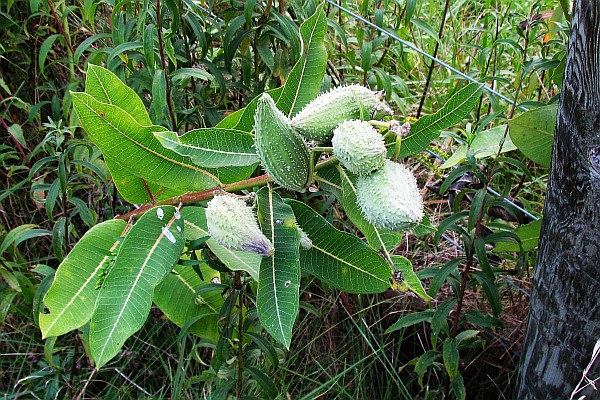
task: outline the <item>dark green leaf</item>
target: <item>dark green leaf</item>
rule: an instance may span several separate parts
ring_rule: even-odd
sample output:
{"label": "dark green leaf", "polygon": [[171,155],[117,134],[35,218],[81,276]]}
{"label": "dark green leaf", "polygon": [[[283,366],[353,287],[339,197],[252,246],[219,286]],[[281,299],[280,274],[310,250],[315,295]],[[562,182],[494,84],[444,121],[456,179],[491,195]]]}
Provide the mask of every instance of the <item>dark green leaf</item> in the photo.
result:
{"label": "dark green leaf", "polygon": [[301,249],[300,258],[302,270],[315,276],[327,283],[335,287],[350,293],[379,293],[390,287],[389,279],[391,275],[391,269],[380,256],[356,236],[337,230],[320,215],[303,203],[292,200],[286,200],[293,210],[299,225],[313,243],[310,249]]}
{"label": "dark green leaf", "polygon": [[273,256],[262,258],[260,269],[256,301],[259,319],[268,332],[277,340],[289,348],[291,341],[292,329],[297,317],[299,309],[300,266],[299,259],[299,251],[300,237],[293,211],[289,205],[285,204],[278,194],[269,187],[260,189],[257,194],[258,204],[258,216],[263,232],[272,242],[275,250]]}

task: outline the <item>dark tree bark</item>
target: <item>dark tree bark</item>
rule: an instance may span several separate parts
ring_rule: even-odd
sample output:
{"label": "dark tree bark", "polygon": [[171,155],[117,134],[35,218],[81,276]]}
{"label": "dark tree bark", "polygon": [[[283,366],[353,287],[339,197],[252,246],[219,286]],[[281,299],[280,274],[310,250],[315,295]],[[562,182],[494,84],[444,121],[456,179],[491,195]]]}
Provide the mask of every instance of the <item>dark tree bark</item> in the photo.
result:
{"label": "dark tree bark", "polygon": [[[573,11],[572,28],[569,41],[565,75],[558,113],[550,178],[548,186],[538,256],[536,264],[528,325],[516,381],[515,399],[568,399],[582,377],[583,372],[591,359],[594,344],[600,337],[600,0],[575,0]],[[587,376],[593,379],[600,376],[600,358]],[[587,399],[600,398],[600,392],[591,389],[576,396],[587,395]]]}

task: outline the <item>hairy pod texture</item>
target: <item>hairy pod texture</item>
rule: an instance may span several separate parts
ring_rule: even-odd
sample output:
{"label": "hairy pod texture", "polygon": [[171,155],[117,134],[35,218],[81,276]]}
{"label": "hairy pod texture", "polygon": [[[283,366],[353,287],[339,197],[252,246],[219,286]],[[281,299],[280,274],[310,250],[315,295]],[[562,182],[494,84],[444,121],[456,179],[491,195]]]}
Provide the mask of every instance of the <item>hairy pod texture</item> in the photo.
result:
{"label": "hairy pod texture", "polygon": [[291,190],[303,190],[309,179],[310,167],[310,155],[309,150],[303,138],[291,128],[290,120],[277,108],[270,94],[264,93],[258,100],[255,116],[255,147],[263,168],[273,179],[278,184]]}
{"label": "hairy pod texture", "polygon": [[368,174],[382,167],[383,167],[387,152],[383,138],[368,122],[357,120],[351,120],[340,123],[334,130],[332,141],[333,153],[346,168],[351,172],[360,175]]}
{"label": "hairy pod texture", "polygon": [[397,231],[404,231],[412,228],[423,219],[423,202],[414,176],[404,165],[396,163],[390,160],[385,160],[384,167],[369,175],[359,176],[357,182],[357,198],[359,206],[367,220],[377,227]]}
{"label": "hairy pod texture", "polygon": [[217,195],[208,204],[206,210],[206,217],[208,230],[212,238],[220,244],[230,249],[237,250],[244,250],[259,254],[263,256],[271,256],[274,250],[273,246],[269,239],[262,233],[251,207],[247,206],[244,201],[229,195]]}
{"label": "hairy pod texture", "polygon": [[320,95],[304,107],[291,121],[292,127],[299,133],[307,139],[321,141],[327,140],[331,137],[333,129],[339,124],[349,119],[370,119],[375,112],[380,110],[391,114],[389,107],[384,103],[379,94],[363,86],[354,84],[335,88]]}

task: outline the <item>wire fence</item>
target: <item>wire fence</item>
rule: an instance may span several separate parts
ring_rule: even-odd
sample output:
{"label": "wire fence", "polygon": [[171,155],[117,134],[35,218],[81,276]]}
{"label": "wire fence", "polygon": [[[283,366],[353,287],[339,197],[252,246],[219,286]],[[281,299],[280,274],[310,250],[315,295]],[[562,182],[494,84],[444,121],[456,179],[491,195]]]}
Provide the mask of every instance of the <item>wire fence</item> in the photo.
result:
{"label": "wire fence", "polygon": [[[396,34],[374,24],[363,17],[331,0],[324,0],[328,3],[355,19],[376,30],[394,40],[411,49],[426,58],[452,72],[458,76],[470,82],[479,83],[479,81],[457,69],[440,59],[419,48],[414,44],[398,37]],[[509,199],[503,196],[498,192],[488,186],[487,191],[491,194],[499,198],[533,220],[538,222],[538,217]],[[524,111],[528,111],[527,107],[519,104],[515,101],[500,93],[487,85],[483,85],[483,89],[493,95]],[[530,294],[518,285],[512,279],[500,274],[500,278],[506,283],[519,291],[529,298]],[[443,233],[441,237],[459,250],[464,251],[463,247],[455,241]],[[429,150],[427,152],[434,157],[443,161],[447,161],[443,157]]]}

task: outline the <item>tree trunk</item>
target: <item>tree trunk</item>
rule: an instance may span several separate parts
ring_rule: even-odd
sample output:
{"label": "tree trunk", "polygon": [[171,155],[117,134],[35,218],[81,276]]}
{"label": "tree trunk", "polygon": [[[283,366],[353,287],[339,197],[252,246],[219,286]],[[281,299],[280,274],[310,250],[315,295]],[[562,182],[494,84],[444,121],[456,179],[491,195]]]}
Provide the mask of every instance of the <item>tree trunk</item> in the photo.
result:
{"label": "tree trunk", "polygon": [[[568,399],[579,382],[591,358],[595,342],[600,338],[600,0],[576,0],[574,4],[572,26],[569,42],[564,82],[558,113],[551,170],[548,186],[539,249],[536,264],[528,324],[516,380],[515,399]],[[587,399],[600,397],[600,393],[589,386],[587,391],[578,393],[574,398],[587,395]],[[587,375],[591,380],[600,376],[600,358]]]}

